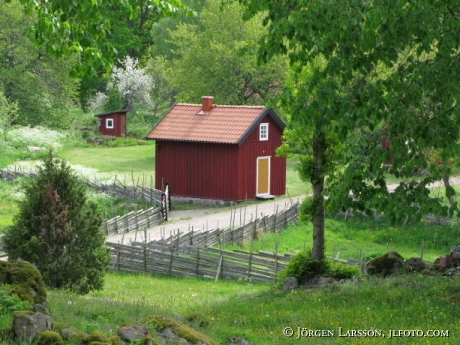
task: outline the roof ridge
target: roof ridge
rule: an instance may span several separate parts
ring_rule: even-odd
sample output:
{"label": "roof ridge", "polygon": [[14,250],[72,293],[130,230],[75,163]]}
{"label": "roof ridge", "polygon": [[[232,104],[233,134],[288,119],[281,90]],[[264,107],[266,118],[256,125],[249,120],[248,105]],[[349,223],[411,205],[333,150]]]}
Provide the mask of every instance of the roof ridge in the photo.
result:
{"label": "roof ridge", "polygon": [[[227,105],[213,104],[213,107],[218,107],[237,108],[246,108],[263,109],[267,107],[263,105]],[[175,105],[188,106],[202,107],[202,104],[184,103],[178,103]]]}

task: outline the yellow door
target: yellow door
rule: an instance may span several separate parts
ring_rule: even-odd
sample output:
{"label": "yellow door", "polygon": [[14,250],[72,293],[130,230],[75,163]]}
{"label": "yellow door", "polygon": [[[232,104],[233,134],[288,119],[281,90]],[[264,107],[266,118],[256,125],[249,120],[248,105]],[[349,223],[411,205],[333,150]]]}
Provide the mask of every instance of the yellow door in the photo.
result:
{"label": "yellow door", "polygon": [[269,179],[270,171],[270,157],[262,157],[257,159],[257,189],[256,194],[258,195],[269,194],[270,190],[269,186],[270,178]]}

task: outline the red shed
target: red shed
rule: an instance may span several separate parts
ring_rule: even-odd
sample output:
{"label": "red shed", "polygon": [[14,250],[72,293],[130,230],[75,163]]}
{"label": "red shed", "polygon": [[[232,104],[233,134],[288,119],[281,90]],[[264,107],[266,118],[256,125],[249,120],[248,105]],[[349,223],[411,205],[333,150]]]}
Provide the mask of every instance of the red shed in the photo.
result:
{"label": "red shed", "polygon": [[286,158],[276,156],[276,150],[282,143],[282,136],[285,125],[275,112],[262,106],[240,106],[214,105],[212,96],[204,96],[201,104],[176,104],[153,129],[146,138],[156,140],[156,189],[163,189],[165,183],[170,182],[172,193],[177,196],[234,201],[273,197],[285,194],[286,178]]}
{"label": "red shed", "polygon": [[99,134],[114,136],[119,137],[123,137],[127,135],[127,128],[126,124],[127,122],[126,117],[127,111],[123,110],[119,110],[101,114],[94,115],[99,118]]}

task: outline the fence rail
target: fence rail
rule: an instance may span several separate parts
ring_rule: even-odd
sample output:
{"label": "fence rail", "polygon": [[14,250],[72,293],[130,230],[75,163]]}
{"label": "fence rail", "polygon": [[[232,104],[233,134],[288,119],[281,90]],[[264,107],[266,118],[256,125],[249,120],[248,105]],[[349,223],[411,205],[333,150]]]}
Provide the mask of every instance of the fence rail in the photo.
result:
{"label": "fence rail", "polygon": [[163,191],[148,187],[146,187],[140,184],[130,185],[125,184],[115,178],[113,182],[109,183],[104,183],[95,181],[87,180],[82,180],[85,184],[91,188],[111,195],[117,198],[123,198],[129,200],[139,200],[147,202],[151,204],[161,204],[164,193]]}
{"label": "fence rail", "polygon": [[242,243],[247,240],[255,239],[263,233],[270,232],[278,232],[286,227],[290,223],[298,219],[298,202],[283,211],[261,217],[247,223],[235,229],[230,228],[224,229],[219,228],[206,231],[198,231],[200,232],[191,231],[184,233],[179,232],[159,241],[178,246],[191,246],[206,247],[219,246],[223,244],[231,244]]}
{"label": "fence rail", "polygon": [[261,282],[275,282],[280,271],[285,269],[290,259],[290,255],[280,255],[276,253],[236,251],[228,251],[215,248],[187,247],[180,247],[165,243],[154,242],[135,246],[112,243],[107,243],[111,250],[114,259],[112,265],[113,270],[136,272],[144,272],[174,275],[215,278],[216,280],[222,278],[244,279]]}
{"label": "fence rail", "polygon": [[146,209],[135,211],[130,212],[122,216],[118,216],[108,220],[104,221],[103,227],[103,231],[108,235],[117,234],[125,232],[136,231],[143,229],[147,229],[151,227],[159,224],[165,221],[165,216],[163,212],[163,207],[153,207]]}

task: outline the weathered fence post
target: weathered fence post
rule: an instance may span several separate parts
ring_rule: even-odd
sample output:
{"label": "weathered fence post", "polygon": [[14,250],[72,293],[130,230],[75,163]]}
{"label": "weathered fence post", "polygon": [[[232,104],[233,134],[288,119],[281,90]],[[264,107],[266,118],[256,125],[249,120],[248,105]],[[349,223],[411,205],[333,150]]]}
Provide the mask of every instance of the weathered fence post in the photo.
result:
{"label": "weathered fence post", "polygon": [[163,220],[164,222],[168,221],[168,214],[167,205],[166,196],[164,192],[161,197],[162,213]]}
{"label": "weathered fence post", "polygon": [[221,254],[217,270],[215,280],[215,282],[217,282],[220,274],[221,272],[222,263],[223,259],[223,255],[221,252]]}
{"label": "weathered fence post", "polygon": [[196,269],[195,273],[197,277],[199,274],[199,268],[200,252],[200,247],[198,247],[197,250],[197,256]]}
{"label": "weathered fence post", "polygon": [[277,231],[276,224],[277,217],[278,211],[278,206],[277,204],[276,211],[274,216],[273,227],[273,232],[275,233]]}
{"label": "weathered fence post", "polygon": [[173,255],[173,250],[174,250],[172,246],[170,249],[170,260],[169,265],[168,272],[170,275],[172,271]]}
{"label": "weathered fence post", "polygon": [[279,247],[279,238],[278,236],[275,242],[275,272],[274,281],[276,284],[277,280],[279,265],[278,259]]}

